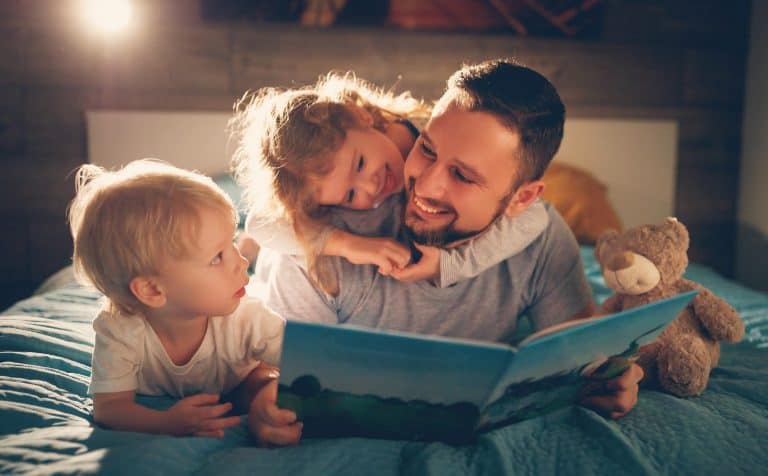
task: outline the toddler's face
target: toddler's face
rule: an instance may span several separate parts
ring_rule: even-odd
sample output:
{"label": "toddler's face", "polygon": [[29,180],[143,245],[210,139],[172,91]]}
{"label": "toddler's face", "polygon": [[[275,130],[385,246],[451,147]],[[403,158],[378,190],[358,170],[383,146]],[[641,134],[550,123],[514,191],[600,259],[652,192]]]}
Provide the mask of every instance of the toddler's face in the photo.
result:
{"label": "toddler's face", "polygon": [[336,152],[332,154],[333,168],[329,174],[322,178],[316,198],[320,204],[338,206],[354,209],[366,209],[375,208],[389,196],[403,190],[403,175],[404,159],[394,142],[381,132],[371,126],[364,129],[349,129],[344,141]]}
{"label": "toddler's face", "polygon": [[193,243],[190,256],[183,259],[168,260],[164,265],[160,277],[167,293],[167,305],[179,315],[197,316],[202,315],[215,316],[231,314],[237,307],[241,298],[245,295],[245,286],[248,282],[247,268],[248,262],[239,252],[233,242],[235,227],[229,215],[211,208],[200,210],[200,225],[197,231],[197,236],[190,236],[189,240]]}

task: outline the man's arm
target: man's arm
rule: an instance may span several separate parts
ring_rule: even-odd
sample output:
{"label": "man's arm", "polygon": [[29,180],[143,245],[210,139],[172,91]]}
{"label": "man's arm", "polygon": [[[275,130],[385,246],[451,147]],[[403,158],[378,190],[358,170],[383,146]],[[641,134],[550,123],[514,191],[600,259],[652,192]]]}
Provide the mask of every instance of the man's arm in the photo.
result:
{"label": "man's arm", "polygon": [[[586,279],[577,242],[558,213],[554,212],[550,214],[550,228],[545,233],[544,248],[537,258],[537,267],[532,278],[532,293],[533,299],[529,312],[537,330],[570,319],[584,318],[594,315],[595,309],[591,294],[591,290]],[[588,384],[581,404],[609,418],[616,419],[626,415],[637,403],[639,383],[643,376],[643,370],[636,364],[632,364],[623,374],[613,379],[602,381],[595,381]]]}
{"label": "man's arm", "polygon": [[595,306],[593,302],[590,302],[587,306],[580,311],[571,318],[573,320],[586,318],[591,317],[595,315]]}
{"label": "man's arm", "polygon": [[623,374],[610,380],[589,382],[585,390],[585,397],[581,400],[580,404],[595,411],[604,416],[613,419],[618,419],[624,416],[632,410],[638,401],[639,383],[645,375],[640,365],[633,363]]}
{"label": "man's arm", "polygon": [[550,206],[549,211],[550,223],[537,244],[538,248],[537,253],[530,258],[536,261],[531,275],[528,290],[528,313],[536,331],[574,318],[587,317],[594,313],[594,305],[590,288],[585,274],[578,244],[572,233],[560,215]]}

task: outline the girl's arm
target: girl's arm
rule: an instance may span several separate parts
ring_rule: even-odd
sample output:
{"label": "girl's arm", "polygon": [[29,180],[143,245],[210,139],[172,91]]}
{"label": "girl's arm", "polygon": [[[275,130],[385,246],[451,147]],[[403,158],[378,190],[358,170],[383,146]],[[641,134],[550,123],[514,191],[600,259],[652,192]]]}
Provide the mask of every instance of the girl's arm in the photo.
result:
{"label": "girl's arm", "polygon": [[345,258],[353,264],[372,264],[378,266],[380,274],[390,275],[394,270],[405,267],[411,259],[411,251],[402,244],[390,238],[376,237],[366,237],[354,234],[338,229],[333,229],[330,233],[321,254],[332,256],[340,256]]}
{"label": "girl's arm", "polygon": [[416,263],[393,273],[394,278],[404,281],[413,281],[425,279],[434,279],[439,287],[447,287],[460,281],[477,276],[489,268],[507,259],[523,250],[542,234],[549,222],[548,212],[542,201],[537,200],[521,213],[513,218],[503,215],[493,222],[486,232],[466,243],[454,248],[446,249],[417,246],[422,253],[422,258]]}
{"label": "girl's arm", "polygon": [[537,200],[517,216],[513,217],[502,215],[493,223],[487,231],[475,239],[458,247],[440,251],[440,287],[446,287],[462,280],[477,276],[489,268],[515,255],[530,245],[545,229],[549,222],[548,213],[542,201]]}
{"label": "girl's arm", "polygon": [[[354,264],[372,264],[378,266],[381,274],[389,274],[395,269],[406,266],[410,260],[411,254],[407,247],[392,239],[380,237],[367,237],[351,233],[329,225],[325,227],[314,244],[319,255],[338,256],[345,258]],[[265,223],[249,220],[246,227],[247,233],[261,246],[287,255],[304,256],[305,252],[297,238],[292,225],[286,218]]]}
{"label": "girl's arm", "polygon": [[94,420],[99,424],[114,430],[139,432],[179,436],[190,435],[222,438],[225,429],[240,423],[240,416],[223,417],[232,407],[232,403],[219,403],[219,396],[214,394],[200,394],[182,399],[165,411],[153,410],[135,403],[135,391],[94,394],[93,402],[94,410]]}
{"label": "girl's arm", "polygon": [[[282,254],[298,256],[304,256],[304,250],[299,241],[295,233],[292,223],[288,219],[283,218],[267,221],[249,218],[246,222],[246,233],[255,240],[258,246],[268,248]],[[322,233],[321,238],[327,239],[327,233]]]}

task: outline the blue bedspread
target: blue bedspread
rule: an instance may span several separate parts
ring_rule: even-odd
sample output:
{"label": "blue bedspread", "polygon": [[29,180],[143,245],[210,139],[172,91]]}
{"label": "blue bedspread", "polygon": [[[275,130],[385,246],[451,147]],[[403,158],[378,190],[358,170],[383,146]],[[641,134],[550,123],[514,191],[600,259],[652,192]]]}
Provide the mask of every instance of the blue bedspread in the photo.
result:
{"label": "blue bedspread", "polygon": [[[584,408],[574,407],[490,432],[470,446],[453,447],[445,444],[362,439],[307,439],[296,448],[266,449],[252,446],[244,424],[228,431],[224,439],[180,438],[111,431],[92,426],[91,401],[86,394],[93,337],[90,321],[98,304],[96,294],[71,284],[17,303],[0,317],[0,473],[30,472],[48,473],[211,474],[438,474],[757,474],[768,464],[768,296],[739,286],[702,267],[690,265],[688,277],[704,284],[735,306],[744,318],[748,334],[741,344],[724,346],[720,367],[713,371],[707,391],[700,397],[683,399],[643,389],[636,409],[619,422],[609,421]],[[588,247],[583,249],[586,267],[598,301],[608,296]],[[147,404],[162,406],[171,402],[155,398]]]}

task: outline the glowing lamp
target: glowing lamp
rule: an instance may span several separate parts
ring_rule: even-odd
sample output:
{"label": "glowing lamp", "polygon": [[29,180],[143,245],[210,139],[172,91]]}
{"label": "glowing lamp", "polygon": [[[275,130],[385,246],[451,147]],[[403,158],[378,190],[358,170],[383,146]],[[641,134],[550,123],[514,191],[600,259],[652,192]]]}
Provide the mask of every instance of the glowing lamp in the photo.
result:
{"label": "glowing lamp", "polygon": [[83,6],[85,18],[89,25],[93,28],[107,34],[113,34],[125,29],[130,22],[133,15],[133,10],[130,0],[83,0]]}

